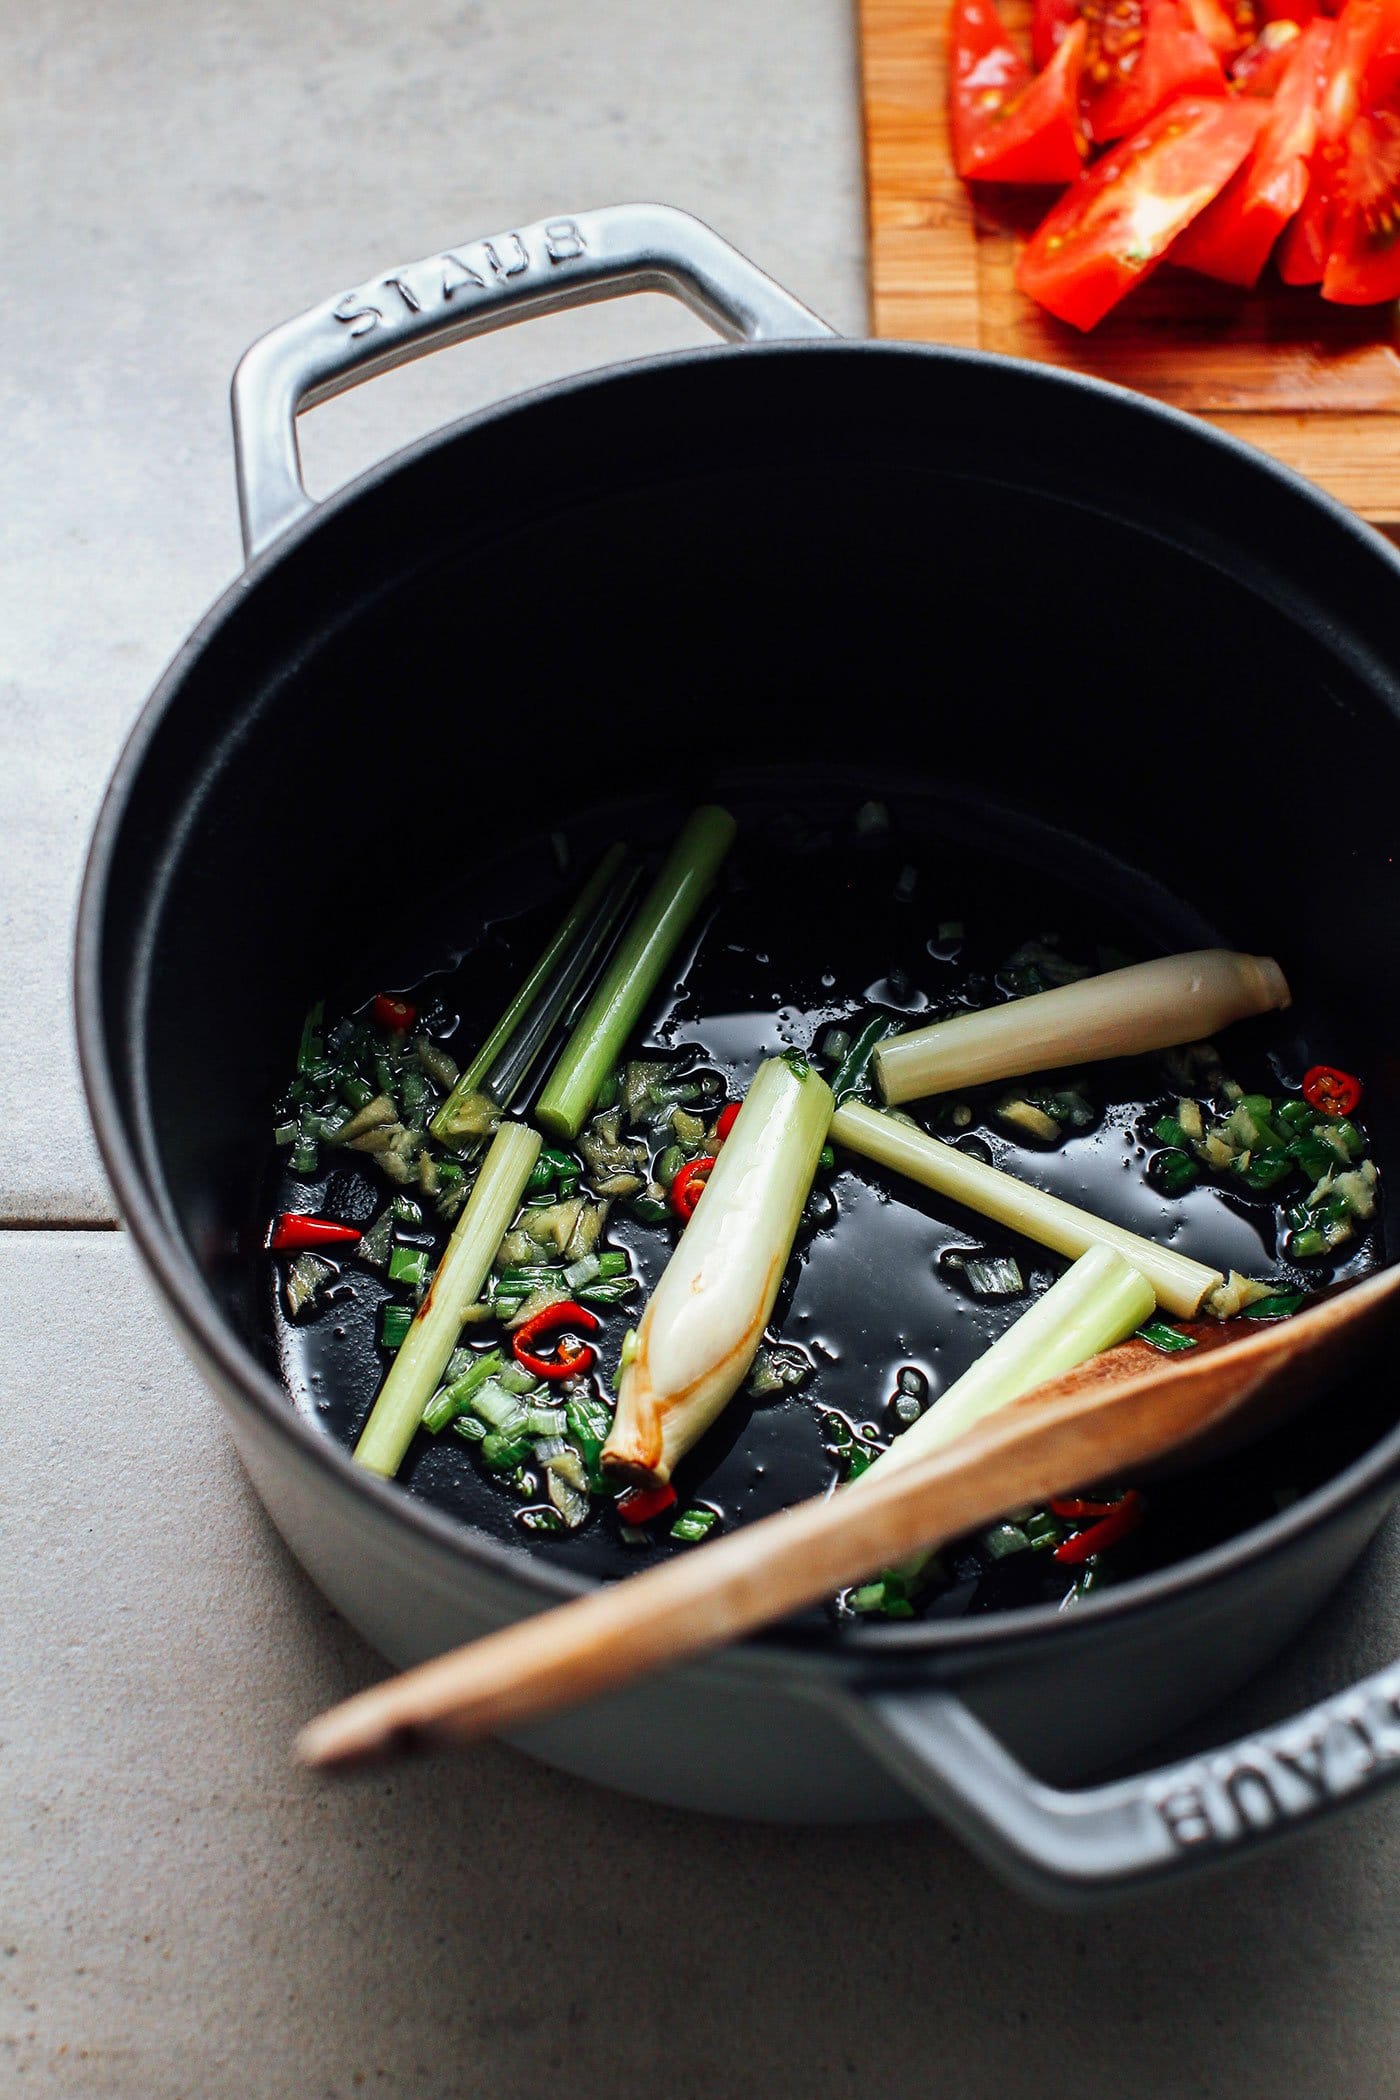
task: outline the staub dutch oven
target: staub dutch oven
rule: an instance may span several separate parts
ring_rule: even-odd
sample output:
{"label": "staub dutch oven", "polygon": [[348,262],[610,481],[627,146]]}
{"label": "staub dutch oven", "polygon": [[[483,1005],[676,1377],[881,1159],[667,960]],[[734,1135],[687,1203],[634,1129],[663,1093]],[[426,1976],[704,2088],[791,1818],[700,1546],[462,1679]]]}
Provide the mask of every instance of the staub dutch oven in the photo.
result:
{"label": "staub dutch oven", "polygon": [[[511,822],[511,797],[480,792],[501,757],[532,781],[551,763],[571,809],[641,797],[655,777],[719,798],[766,778],[799,801],[811,781],[996,796],[1137,870],[1237,947],[1286,952],[1299,1005],[1349,1017],[1329,1053],[1371,1079],[1367,1105],[1381,1162],[1399,1156],[1400,559],[1373,531],[1270,460],[1161,405],[1057,370],[934,347],[845,342],[698,221],[649,205],[549,220],[396,269],[266,335],[242,359],[232,393],[247,567],[179,653],[137,723],[100,813],[81,904],[76,980],[82,1061],[96,1130],[124,1217],[279,1529],[326,1595],[394,1663],[412,1662],[569,1593],[571,1578],[367,1475],[287,1401],[263,1335],[257,1201],[270,1109],[310,991],[393,939],[386,856],[424,897],[450,888]],[[1169,1768],[1085,1785],[1221,1697],[1285,1643],[1358,1557],[1396,1494],[1400,1455],[1389,1372],[1338,1390],[1330,1405],[1372,1424],[1349,1464],[1264,1525],[1063,1615],[1044,1609],[839,1631],[790,1628],[530,1731],[524,1746],[565,1769],[660,1800],[728,1813],[815,1821],[933,1810],[1007,1872],[1049,1895],[1094,1894],[1238,1852],[1400,1772],[1400,1666],[1261,1736]],[[641,288],[673,292],[740,347],[655,358],[556,385],[443,429],[315,507],[300,485],[297,411],[428,349],[532,315]]]}

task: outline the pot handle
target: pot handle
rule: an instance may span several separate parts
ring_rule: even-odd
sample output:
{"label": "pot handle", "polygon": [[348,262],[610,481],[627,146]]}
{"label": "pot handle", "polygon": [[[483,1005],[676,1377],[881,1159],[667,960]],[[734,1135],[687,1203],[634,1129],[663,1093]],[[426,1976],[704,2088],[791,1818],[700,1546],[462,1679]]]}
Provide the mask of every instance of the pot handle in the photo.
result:
{"label": "pot handle", "polygon": [[447,344],[540,314],[637,291],[660,290],[674,295],[729,340],[748,342],[831,336],[831,328],[701,221],[672,207],[633,203],[555,219],[480,239],[389,271],[275,328],[249,347],[231,383],[235,457],[245,555],[250,560],[314,506],[302,483],[295,426],[296,414],[370,377]]}
{"label": "pot handle", "polygon": [[852,1717],[859,1734],[901,1781],[1004,1875],[1043,1900],[1067,1906],[1134,1889],[1252,1847],[1400,1777],[1400,1662],[1293,1718],[1222,1748],[1154,1771],[1080,1790],[1060,1790],[1030,1775],[954,1693],[940,1690],[863,1689]]}

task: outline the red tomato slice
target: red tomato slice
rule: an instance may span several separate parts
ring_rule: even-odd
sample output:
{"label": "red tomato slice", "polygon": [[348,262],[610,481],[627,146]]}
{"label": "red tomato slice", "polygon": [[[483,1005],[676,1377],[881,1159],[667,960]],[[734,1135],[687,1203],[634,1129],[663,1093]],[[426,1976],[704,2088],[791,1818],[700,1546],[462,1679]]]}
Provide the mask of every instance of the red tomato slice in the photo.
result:
{"label": "red tomato slice", "polygon": [[1318,155],[1314,163],[1307,192],[1302,207],[1286,231],[1278,247],[1277,266],[1281,278],[1290,285],[1320,284],[1324,276],[1330,245],[1331,207],[1328,176]]}
{"label": "red tomato slice", "polygon": [[1135,131],[1177,95],[1225,94],[1227,84],[1219,61],[1207,42],[1186,18],[1177,0],[1082,0],[1087,31],[1084,62],[1085,112],[1089,132],[1094,141],[1110,141]]}
{"label": "red tomato slice", "polygon": [[1221,0],[1181,0],[1184,14],[1190,23],[1224,62],[1240,50],[1253,38],[1255,23],[1253,0],[1236,0],[1236,4],[1227,7]]}
{"label": "red tomato slice", "polygon": [[1236,58],[1229,68],[1230,84],[1235,91],[1252,96],[1271,97],[1277,91],[1302,32],[1298,23],[1289,20],[1279,20],[1267,24],[1251,45]]}
{"label": "red tomato slice", "polygon": [[1057,316],[1084,330],[1091,327],[1154,268],[1172,243],[1219,192],[1249,154],[1264,120],[1265,106],[1257,102],[1196,96],[1180,98],[1080,177],[1041,224],[1018,260],[1017,281],[1021,289]]}
{"label": "red tomato slice", "polygon": [[[1329,251],[1322,283],[1322,297],[1337,304],[1369,304],[1400,298],[1400,0],[1379,0],[1380,24],[1370,21],[1345,43],[1347,57],[1365,52],[1355,92],[1340,89],[1324,103],[1324,120],[1334,145],[1329,188],[1331,211]],[[1348,19],[1362,0],[1353,0],[1337,24],[1337,45],[1343,46]]]}
{"label": "red tomato slice", "polygon": [[1400,298],[1400,105],[1359,116],[1349,131],[1345,159],[1335,189],[1330,247],[1321,286],[1323,298],[1334,303],[1366,305]]}
{"label": "red tomato slice", "polygon": [[1009,41],[991,0],[955,0],[952,16],[951,125],[955,165],[964,179],[1031,184],[1070,183],[1081,170],[1086,146],[1077,102],[1084,41],[1082,24],[1070,30],[1045,72],[1034,76]]}
{"label": "red tomato slice", "polygon": [[1317,0],[1262,0],[1262,13],[1266,23],[1281,21],[1291,21],[1303,27],[1321,11]]}
{"label": "red tomato slice", "polygon": [[1256,282],[1280,233],[1304,201],[1317,134],[1317,119],[1334,32],[1333,22],[1319,17],[1295,38],[1295,48],[1273,101],[1268,105],[1258,141],[1248,162],[1190,226],[1171,250],[1172,261],[1226,282],[1248,287]]}
{"label": "red tomato slice", "polygon": [[[1397,56],[1400,52],[1400,0],[1350,0],[1337,21],[1327,78],[1318,111],[1318,139],[1309,188],[1302,207],[1279,246],[1279,274],[1290,284],[1322,283],[1334,245],[1345,245],[1350,253],[1366,255],[1374,244],[1366,233],[1367,224],[1384,218],[1384,202],[1377,203],[1377,184],[1384,191],[1385,140],[1357,124],[1362,112],[1393,102]],[[1346,231],[1336,224],[1343,185],[1347,188]],[[1354,281],[1350,272],[1342,270],[1333,284]],[[1359,129],[1355,155],[1351,150],[1351,133]]]}
{"label": "red tomato slice", "polygon": [[1068,31],[1080,18],[1079,0],[1035,0],[1032,27],[1032,57],[1035,68],[1041,70],[1048,66]]}

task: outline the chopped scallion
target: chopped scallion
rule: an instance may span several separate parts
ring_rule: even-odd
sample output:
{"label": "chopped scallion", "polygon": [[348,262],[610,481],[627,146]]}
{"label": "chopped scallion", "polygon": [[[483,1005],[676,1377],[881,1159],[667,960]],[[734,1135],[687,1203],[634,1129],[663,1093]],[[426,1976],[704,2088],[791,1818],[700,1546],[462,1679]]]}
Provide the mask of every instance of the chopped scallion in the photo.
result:
{"label": "chopped scallion", "polygon": [[1013,1255],[970,1259],[965,1263],[963,1272],[969,1289],[978,1297],[993,1298],[1017,1295],[1024,1291],[1025,1283],[1019,1265]]}
{"label": "chopped scallion", "polygon": [[982,1537],[982,1544],[987,1553],[995,1560],[1000,1560],[1016,1553],[1029,1550],[1032,1542],[1024,1529],[1019,1526],[1008,1523],[1003,1523],[989,1529]]}
{"label": "chopped scallion", "polygon": [[1246,1308],[1247,1317],[1256,1320],[1272,1320],[1290,1317],[1297,1313],[1307,1301],[1303,1292],[1277,1293],[1255,1301]]}
{"label": "chopped scallion", "polygon": [[425,1285],[431,1272],[431,1257],[427,1249],[396,1244],[390,1255],[388,1273],[390,1281],[407,1283],[415,1287]]}
{"label": "chopped scallion", "polygon": [[704,1506],[692,1506],[683,1511],[676,1519],[670,1529],[670,1538],[686,1542],[698,1542],[706,1537],[718,1521],[718,1511]]}
{"label": "chopped scallion", "polygon": [[1197,1347],[1196,1339],[1166,1322],[1154,1320],[1137,1329],[1134,1335],[1162,1353],[1173,1353]]}
{"label": "chopped scallion", "polygon": [[878,1015],[871,1019],[852,1041],[830,1081],[833,1097],[838,1105],[865,1088],[868,1070],[878,1045],[893,1032],[897,1024],[888,1015]]}
{"label": "chopped scallion", "polygon": [[379,1339],[382,1346],[396,1351],[406,1338],[414,1319],[412,1308],[396,1304],[386,1304],[383,1309]]}
{"label": "chopped scallion", "polygon": [[1172,1196],[1180,1195],[1199,1179],[1199,1169],[1195,1160],[1184,1149],[1170,1148],[1154,1154],[1147,1168],[1148,1180],[1163,1193]]}

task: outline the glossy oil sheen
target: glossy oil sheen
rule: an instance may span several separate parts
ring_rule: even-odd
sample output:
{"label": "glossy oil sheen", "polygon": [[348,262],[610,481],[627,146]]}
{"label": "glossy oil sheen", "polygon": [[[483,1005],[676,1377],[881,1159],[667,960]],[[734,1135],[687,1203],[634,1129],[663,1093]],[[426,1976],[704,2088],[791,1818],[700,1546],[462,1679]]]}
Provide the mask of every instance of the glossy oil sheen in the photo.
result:
{"label": "glossy oil sheen", "polygon": [[[879,1010],[912,1023],[989,999],[995,970],[1026,938],[1056,936],[1068,958],[1102,962],[1101,947],[1135,956],[1214,940],[1214,931],[1146,879],[1084,844],[990,804],[976,814],[926,797],[901,799],[892,830],[861,838],[848,797],[796,807],[750,794],[736,802],[742,833],[715,899],[637,1036],[638,1049],[695,1056],[737,1095],[764,1056],[818,1046],[830,1026]],[[859,1160],[820,1180],[774,1317],[777,1333],[807,1349],[817,1373],[797,1395],[760,1405],[739,1396],[678,1472],[679,1506],[697,1496],[740,1523],[827,1488],[834,1476],[817,1419],[829,1407],[889,1438],[896,1427],[889,1403],[901,1365],[921,1368],[936,1396],[1063,1270],[1061,1260]],[[1012,1142],[990,1113],[1001,1086],[978,1091],[974,1129],[1009,1170],[1216,1267],[1284,1277],[1307,1288],[1374,1262],[1374,1234],[1336,1268],[1289,1271],[1274,1256],[1274,1204],[1203,1185],[1172,1201],[1147,1184],[1143,1113],[1174,1092],[1156,1059],[1086,1068],[1087,1091],[1103,1111],[1095,1127],[1054,1150]],[[498,901],[481,937],[463,953],[450,898],[413,935],[382,981],[440,998],[462,1019],[451,1045],[463,1061],[489,1028],[588,863],[581,851],[561,877],[553,846],[535,836],[495,870],[464,869],[461,896]],[[1291,1425],[1248,1453],[1153,1488],[1149,1525],[1113,1557],[1117,1575],[1164,1564],[1269,1515],[1362,1450],[1388,1414],[1385,1405]],[[278,1359],[295,1404],[345,1444],[357,1437],[388,1359],[376,1346],[381,1302],[404,1295],[349,1261],[325,1311],[293,1327],[266,1282]],[[503,1540],[521,1541],[517,1498],[482,1470],[469,1447],[450,1434],[417,1439],[399,1479],[408,1492]],[[924,1611],[938,1617],[1064,1597],[1074,1578],[1044,1553],[1000,1561],[957,1549]],[[1325,1052],[1326,1017],[1250,1023],[1224,1038],[1226,1067],[1248,1087],[1268,1091]],[[577,1535],[529,1540],[533,1551],[593,1576],[617,1576],[672,1550],[662,1523],[647,1547],[623,1544],[608,1514],[595,1514]],[[385,1184],[358,1162],[310,1184],[290,1175],[269,1192],[269,1207],[315,1205],[365,1223],[385,1201]],[[1029,1295],[993,1303],[972,1298],[947,1256],[987,1249],[1017,1254]],[[659,1276],[672,1237],[617,1215],[610,1240],[629,1249],[646,1288]],[[606,1314],[601,1359],[610,1378],[628,1313]],[[938,939],[945,921],[964,922],[965,940]],[[1271,943],[1287,965],[1288,927]]]}

